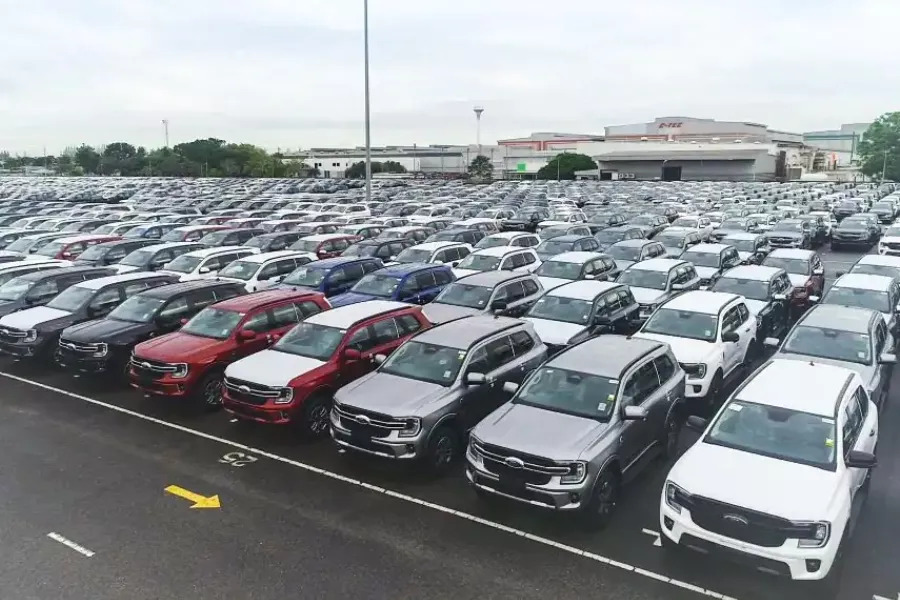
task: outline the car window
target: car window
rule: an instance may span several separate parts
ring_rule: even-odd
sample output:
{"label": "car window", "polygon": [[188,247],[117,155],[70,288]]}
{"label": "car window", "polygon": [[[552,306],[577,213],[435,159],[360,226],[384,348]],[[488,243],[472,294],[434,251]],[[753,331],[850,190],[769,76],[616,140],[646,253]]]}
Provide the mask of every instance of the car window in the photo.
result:
{"label": "car window", "polygon": [[272,328],[279,328],[289,326],[297,323],[301,320],[301,316],[298,312],[294,304],[290,303],[272,308],[270,313]]}
{"label": "car window", "polygon": [[842,430],[843,446],[845,453],[853,449],[859,436],[860,430],[862,426],[863,419],[860,404],[854,394],[844,408],[844,422]]}
{"label": "car window", "polygon": [[526,295],[522,282],[518,281],[504,286],[506,300],[510,303],[523,299]]}
{"label": "car window", "polygon": [[421,329],[422,325],[416,317],[407,313],[406,315],[402,315],[396,318],[396,324],[401,336],[409,335]]}
{"label": "car window", "polygon": [[319,305],[312,301],[302,301],[304,302],[295,303],[294,305],[299,314],[301,319],[305,318],[318,313],[322,310]]}
{"label": "car window", "polygon": [[622,406],[639,405],[649,398],[660,386],[658,375],[653,361],[648,361],[640,367],[630,376],[623,389],[623,393]]}
{"label": "car window", "polygon": [[488,373],[500,368],[512,361],[515,356],[509,335],[503,337],[488,343],[485,348],[487,355]]}
{"label": "car window", "polygon": [[525,292],[526,297],[536,294],[540,292],[540,288],[535,281],[530,279],[527,279],[522,282]]}
{"label": "car window", "polygon": [[189,311],[189,306],[187,297],[180,297],[169,301],[160,311],[158,315],[162,320],[169,321],[175,321],[187,315]]}
{"label": "car window", "polygon": [[664,354],[654,359],[654,362],[660,381],[664,383],[668,381],[674,375],[676,370],[675,363],[668,354]]}
{"label": "car window", "polygon": [[134,295],[151,287],[151,283],[144,281],[126,284],[124,287],[124,294],[127,299]]}
{"label": "car window", "polygon": [[278,270],[277,268],[277,264],[273,263],[264,266],[261,270],[257,276],[258,280],[262,281],[270,279],[276,275]]}
{"label": "car window", "polygon": [[533,338],[529,335],[527,331],[522,330],[511,334],[510,338],[513,349],[516,356],[521,356],[526,354],[534,348],[535,342]]}
{"label": "car window", "polygon": [[433,272],[434,271],[426,271],[415,274],[415,279],[416,285],[419,290],[425,290],[436,286],[435,278]]}
{"label": "car window", "polygon": [[376,322],[372,327],[375,338],[375,346],[379,346],[391,343],[399,339],[400,335],[397,324],[393,318],[388,318]]}
{"label": "car window", "polygon": [[120,288],[115,287],[104,290],[96,294],[90,303],[90,307],[94,309],[108,307],[119,302],[121,298],[120,293]]}
{"label": "car window", "polygon": [[268,322],[269,324],[268,316],[266,311],[262,311],[249,317],[243,326],[243,329],[259,333],[267,331],[269,328]]}
{"label": "car window", "polygon": [[725,314],[722,320],[722,333],[731,332],[736,330],[740,324],[740,317],[737,305],[736,306],[728,310]]}
{"label": "car window", "polygon": [[39,299],[47,298],[56,295],[59,291],[58,283],[56,279],[50,279],[37,283],[28,291],[27,296],[28,298]]}
{"label": "car window", "polygon": [[369,327],[363,327],[352,334],[347,344],[347,347],[363,352],[370,350],[375,346],[375,339],[373,338]]}
{"label": "car window", "polygon": [[438,269],[432,272],[435,279],[436,285],[441,286],[446,285],[453,281],[453,277],[451,272],[445,269]]}

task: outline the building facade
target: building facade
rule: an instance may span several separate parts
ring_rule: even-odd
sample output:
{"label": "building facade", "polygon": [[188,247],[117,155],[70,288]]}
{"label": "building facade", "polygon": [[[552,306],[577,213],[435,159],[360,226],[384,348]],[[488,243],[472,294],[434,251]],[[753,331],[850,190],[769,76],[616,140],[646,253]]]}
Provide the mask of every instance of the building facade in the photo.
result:
{"label": "building facade", "polygon": [[654,141],[712,142],[731,143],[738,141],[745,143],[757,142],[800,146],[803,142],[802,134],[773,130],[762,124],[750,122],[718,121],[708,118],[676,117],[659,117],[650,122],[606,127],[604,137],[607,142]]}
{"label": "building facade", "polygon": [[871,123],[842,124],[839,129],[807,132],[803,134],[804,143],[821,151],[824,156],[824,161],[834,168],[843,168],[851,166],[856,156],[859,143],[864,137]]}

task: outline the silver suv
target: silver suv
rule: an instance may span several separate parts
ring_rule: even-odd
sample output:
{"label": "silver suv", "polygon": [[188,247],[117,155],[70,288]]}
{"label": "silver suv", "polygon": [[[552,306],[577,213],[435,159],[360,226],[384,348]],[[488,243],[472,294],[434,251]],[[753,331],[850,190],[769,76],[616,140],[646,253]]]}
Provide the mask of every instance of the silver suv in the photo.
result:
{"label": "silver suv", "polygon": [[486,271],[462,277],[445,287],[435,300],[423,307],[426,317],[433,323],[443,323],[460,317],[499,312],[507,316],[518,317],[523,316],[545,291],[535,274],[506,271]]}
{"label": "silver suv", "polygon": [[380,365],[376,371],[342,388],[335,394],[331,420],[331,435],[340,448],[390,459],[410,460],[419,458],[431,471],[442,472],[449,468],[462,449],[466,434],[486,416],[510,398],[503,385],[521,383],[528,374],[546,359],[547,349],[535,332],[532,324],[505,317],[476,316],[459,319],[421,332],[406,342],[389,357],[375,356]]}
{"label": "silver suv", "polygon": [[540,366],[519,389],[515,383],[505,384],[505,390],[516,393],[511,402],[494,412],[473,430],[468,443],[466,474],[480,498],[502,497],[553,510],[578,512],[591,525],[606,526],[614,512],[623,482],[629,480],[657,454],[670,458],[676,452],[681,423],[676,409],[684,397],[685,376],[667,343],[607,334],[570,347]]}

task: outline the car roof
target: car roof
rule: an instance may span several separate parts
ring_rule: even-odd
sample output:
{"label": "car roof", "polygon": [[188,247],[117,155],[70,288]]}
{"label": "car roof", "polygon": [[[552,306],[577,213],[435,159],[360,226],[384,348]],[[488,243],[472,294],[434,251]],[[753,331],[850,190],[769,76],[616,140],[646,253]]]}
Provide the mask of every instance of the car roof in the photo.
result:
{"label": "car roof", "polygon": [[685,260],[668,258],[653,258],[644,261],[640,261],[629,266],[628,269],[633,269],[659,271],[668,271],[675,267],[689,263]]}
{"label": "car roof", "polygon": [[627,287],[623,284],[614,282],[591,280],[578,280],[563,284],[548,291],[545,295],[550,296],[557,296],[567,298],[572,298],[582,300],[592,301],[599,295],[613,289]]}
{"label": "car roof", "polygon": [[775,267],[756,265],[741,265],[728,270],[721,276],[725,278],[744,279],[758,281],[768,281],[783,269]]}
{"label": "car roof", "polygon": [[220,247],[208,248],[204,248],[188,252],[181,256],[188,256],[200,258],[205,258],[225,253],[230,253],[236,251],[244,251],[249,254],[253,253],[252,249],[244,246],[218,246]]}
{"label": "car roof", "polygon": [[89,289],[99,289],[111,284],[125,283],[133,281],[138,281],[150,279],[159,279],[167,277],[167,275],[151,272],[134,272],[132,273],[121,274],[98,278],[78,283],[75,287],[79,287]]}
{"label": "car roof", "polygon": [[144,251],[144,250],[155,251],[166,249],[185,247],[198,247],[200,242],[164,242],[141,247],[139,250]]}
{"label": "car roof", "polygon": [[599,258],[605,256],[603,253],[591,251],[570,251],[554,255],[545,262],[561,262],[577,264],[581,264],[593,259]]}
{"label": "car roof", "polygon": [[653,242],[652,240],[641,238],[635,239],[623,240],[615,243],[613,246],[620,247],[642,247]]}
{"label": "car roof", "polygon": [[418,341],[460,349],[468,349],[475,343],[484,338],[508,329],[522,325],[522,321],[507,317],[494,317],[489,315],[479,316],[466,317],[446,322],[418,334],[415,338]]}
{"label": "car roof", "polygon": [[736,399],[767,406],[773,406],[823,416],[833,417],[839,396],[853,376],[854,371],[842,367],[821,363],[782,359],[773,359],[758,369],[735,394]]}
{"label": "car roof", "polygon": [[255,263],[264,263],[268,261],[284,258],[291,258],[301,256],[309,256],[311,253],[295,250],[278,250],[280,251],[275,251],[249,255],[240,259],[241,261]]}
{"label": "car roof", "polygon": [[545,367],[553,367],[615,378],[619,378],[628,367],[637,359],[664,346],[663,342],[641,338],[612,335],[596,337],[570,347],[546,362]]}
{"label": "car roof", "polygon": [[554,237],[549,240],[545,240],[542,244],[550,241],[555,242],[573,242],[591,237],[593,236],[581,234],[566,234],[566,235]]}
{"label": "car roof", "polygon": [[810,326],[858,333],[868,333],[870,324],[873,319],[882,319],[881,314],[875,310],[859,307],[852,307],[829,304],[819,304],[814,306],[799,320],[798,325]]}
{"label": "car roof", "polygon": [[520,272],[498,271],[487,271],[470,274],[456,280],[469,285],[475,285],[488,287],[492,287],[505,282],[527,277],[529,274]]}
{"label": "car roof", "polygon": [[[52,269],[43,269],[30,272],[21,276],[19,278],[33,281],[42,279],[46,277],[54,275],[58,276],[73,275],[96,272],[107,272],[111,275],[115,274],[115,270],[111,267],[87,266],[74,266],[70,267],[60,264],[60,268]],[[37,264],[45,265],[48,263],[38,263]],[[25,265],[19,264],[20,267]]]}
{"label": "car roof", "polygon": [[406,309],[413,309],[414,305],[399,302],[380,300],[372,300],[364,302],[351,304],[330,309],[309,317],[306,321],[315,324],[346,329],[361,321],[380,315]]}
{"label": "car roof", "polygon": [[525,236],[534,236],[536,235],[531,233],[525,232],[518,232],[511,231],[507,232],[501,232],[493,233],[486,237],[493,238],[501,238],[510,240],[518,237]]}
{"label": "car roof", "polygon": [[163,299],[172,297],[179,294],[198,290],[209,289],[213,289],[221,287],[229,287],[242,286],[242,284],[229,281],[214,279],[208,280],[196,280],[176,283],[150,288],[139,295]]}
{"label": "car roof", "polygon": [[727,244],[715,243],[700,243],[702,244],[697,244],[687,249],[686,252],[719,253],[726,248],[731,246]]}
{"label": "car roof", "polygon": [[449,267],[444,265],[427,263],[398,263],[398,264],[387,266],[379,270],[373,271],[373,274],[401,277],[424,270],[435,269],[449,269]]}
{"label": "car roof", "polygon": [[814,251],[810,250],[781,248],[773,250],[767,257],[778,258],[799,259],[808,260]]}
{"label": "car roof", "polygon": [[900,267],[900,256],[883,255],[873,254],[869,254],[861,257],[855,264],[864,265],[876,265],[885,266]]}
{"label": "car roof", "polygon": [[433,252],[448,247],[466,246],[463,242],[447,241],[435,241],[431,242],[424,242],[411,247],[415,249],[432,251]]}
{"label": "car roof", "polygon": [[227,299],[215,304],[214,307],[237,312],[245,312],[267,304],[278,302],[291,299],[297,299],[312,296],[321,296],[321,293],[302,289],[289,288],[284,288],[270,289]]}
{"label": "car roof", "polygon": [[336,257],[313,261],[303,266],[304,268],[313,269],[329,269],[357,262],[379,260],[374,257],[344,256]]}
{"label": "car roof", "polygon": [[352,234],[342,233],[326,233],[324,234],[317,234],[306,236],[300,239],[307,241],[314,241],[318,242],[323,241],[327,241],[333,239],[340,239],[350,237],[356,237]]}
{"label": "car roof", "polygon": [[757,234],[745,232],[737,232],[726,235],[722,240],[754,240],[761,236],[761,234]]}
{"label": "car roof", "polygon": [[832,287],[840,287],[878,291],[887,291],[895,278],[886,276],[851,273],[839,277],[832,285]]}
{"label": "car roof", "polygon": [[194,225],[186,225],[177,227],[170,231],[186,232],[210,230],[231,229],[230,227],[224,225],[206,224],[198,224]]}
{"label": "car roof", "polygon": [[15,270],[18,268],[32,266],[36,264],[44,265],[48,264],[57,264],[61,267],[68,265],[69,261],[48,258],[45,260],[34,259],[28,258],[30,259],[25,259],[0,263],[0,272],[11,270]]}
{"label": "car roof", "polygon": [[478,249],[474,252],[472,254],[497,257],[502,257],[514,252],[530,249],[526,248],[514,246],[496,246],[494,247],[484,248]]}
{"label": "car roof", "polygon": [[692,290],[675,297],[664,304],[664,307],[676,310],[715,315],[719,314],[723,306],[741,297],[732,293],[710,291]]}
{"label": "car roof", "polygon": [[110,241],[117,241],[115,236],[103,234],[89,234],[85,235],[79,235],[60,238],[55,241],[67,244],[85,241],[91,241],[101,239],[106,239]]}

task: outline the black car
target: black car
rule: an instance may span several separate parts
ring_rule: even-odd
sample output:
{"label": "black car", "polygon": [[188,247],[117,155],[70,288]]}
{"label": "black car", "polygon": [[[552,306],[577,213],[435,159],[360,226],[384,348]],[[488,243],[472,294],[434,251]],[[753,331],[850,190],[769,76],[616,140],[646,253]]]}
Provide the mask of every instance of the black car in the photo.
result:
{"label": "black car", "polygon": [[863,215],[853,215],[843,219],[832,232],[831,250],[838,250],[849,247],[862,248],[869,248],[878,242],[880,230],[877,224],[873,224],[873,220]]}
{"label": "black car", "polygon": [[621,241],[632,239],[643,239],[645,233],[643,228],[639,226],[624,225],[610,227],[596,233],[594,237],[599,243],[599,247],[598,251],[604,251],[614,244]]}
{"label": "black car", "polygon": [[98,373],[107,372],[124,375],[134,346],[153,337],[177,330],[188,319],[210,304],[238,296],[246,293],[244,285],[237,282],[214,280],[197,280],[152,288],[131,297],[118,306],[104,318],[81,323],[64,329],[61,334],[56,359],[59,365],[68,371],[80,373]]}
{"label": "black car", "polygon": [[529,208],[519,212],[511,218],[501,221],[501,231],[527,231],[532,233],[536,232],[539,223],[546,220],[549,220],[550,216],[549,210],[545,208]]}
{"label": "black car", "polygon": [[412,246],[416,245],[416,241],[406,238],[398,239],[364,239],[352,245],[342,252],[340,256],[361,257],[375,257],[380,259],[385,262],[394,260],[403,250]]}
{"label": "black car", "polygon": [[69,287],[45,305],[22,310],[0,318],[0,353],[20,358],[38,358],[50,360],[57,351],[59,336],[64,329],[81,322],[100,318],[108,314],[126,299],[149,288],[177,282],[177,276],[138,272],[92,279]]}
{"label": "black car", "polygon": [[877,216],[879,223],[884,224],[891,224],[895,218],[894,205],[892,202],[876,202],[872,207],[869,212]]}
{"label": "black car", "polygon": [[156,240],[148,239],[124,239],[94,245],[85,250],[74,262],[75,265],[86,266],[105,266],[118,263],[133,251],[143,247],[160,243]]}
{"label": "black car", "polygon": [[119,273],[127,273],[141,271],[153,271],[161,269],[168,263],[180,256],[187,253],[206,248],[202,242],[167,242],[162,244],[158,243],[132,251],[115,266]]}
{"label": "black car", "polygon": [[793,288],[788,273],[783,269],[774,267],[753,265],[742,265],[726,271],[715,283],[710,290],[714,291],[737,294],[745,297],[747,306],[757,319],[756,343],[761,345],[766,338],[780,338],[789,330],[791,323],[790,299]]}
{"label": "black car", "polygon": [[629,224],[642,227],[646,232],[646,237],[651,239],[662,230],[669,225],[669,221],[665,216],[653,214],[641,214],[629,220]]}
{"label": "black car", "polygon": [[298,231],[284,231],[260,235],[253,238],[242,245],[259,249],[262,253],[285,250],[292,244],[308,234]]}
{"label": "black car", "polygon": [[485,232],[478,229],[460,228],[448,228],[433,234],[426,238],[425,242],[447,241],[454,242],[467,243],[473,246],[478,243],[481,239],[485,237]]}
{"label": "black car", "polygon": [[108,267],[74,266],[39,270],[17,276],[0,286],[0,317],[28,308],[45,305],[60,293],[72,286],[88,280],[115,275],[117,271]]}
{"label": "black car", "polygon": [[839,222],[848,217],[861,212],[861,208],[859,202],[855,200],[846,200],[837,205],[832,211],[835,217]]}
{"label": "black car", "polygon": [[769,244],[772,248],[790,248],[811,249],[813,245],[812,227],[810,222],[798,219],[784,219],[774,225],[772,229],[767,233],[767,237]]}
{"label": "black car", "polygon": [[551,238],[545,240],[535,248],[539,258],[543,261],[547,260],[553,256],[567,252],[578,251],[598,252],[600,244],[594,237],[575,234],[570,234]]}
{"label": "black car", "polygon": [[241,229],[232,229],[213,231],[201,238],[200,242],[206,247],[237,246],[242,245],[254,237],[268,233],[260,228],[243,228]]}

